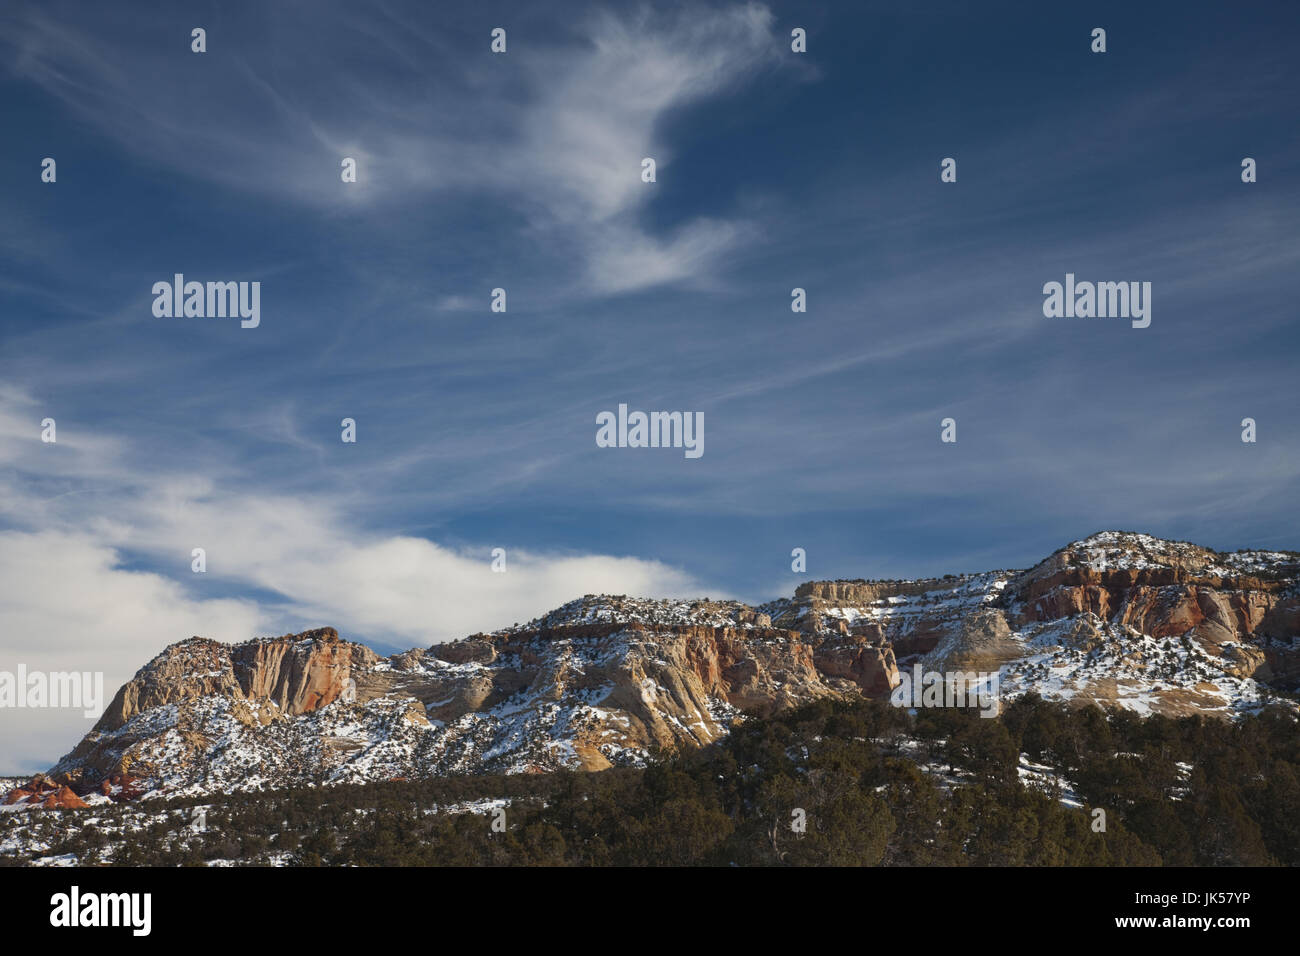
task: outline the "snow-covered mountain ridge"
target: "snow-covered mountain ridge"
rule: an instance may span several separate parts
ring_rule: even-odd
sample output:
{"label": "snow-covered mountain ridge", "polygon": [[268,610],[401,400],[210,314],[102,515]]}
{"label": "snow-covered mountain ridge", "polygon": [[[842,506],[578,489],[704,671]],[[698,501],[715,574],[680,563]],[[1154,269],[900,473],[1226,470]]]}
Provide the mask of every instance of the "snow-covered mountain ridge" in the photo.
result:
{"label": "snow-covered mountain ridge", "polygon": [[7,806],[69,806],[155,794],[196,793],[471,772],[531,772],[642,763],[653,748],[705,745],[725,734],[745,712],[769,713],[822,697],[885,697],[903,669],[999,671],[1003,699],[1034,689],[1046,697],[1173,715],[1203,713],[1229,717],[1255,708],[1272,692],[1295,692],[1300,675],[1300,554],[1256,550],[1229,554],[1134,533],[1104,532],[1066,546],[1026,571],[997,571],[917,581],[816,581],[800,586],[793,597],[754,607],[731,601],[658,600],[589,594],[526,624],[384,658],[328,628],[230,645],[195,637],[169,646],[121,688],[93,731],[44,776],[9,792]]}

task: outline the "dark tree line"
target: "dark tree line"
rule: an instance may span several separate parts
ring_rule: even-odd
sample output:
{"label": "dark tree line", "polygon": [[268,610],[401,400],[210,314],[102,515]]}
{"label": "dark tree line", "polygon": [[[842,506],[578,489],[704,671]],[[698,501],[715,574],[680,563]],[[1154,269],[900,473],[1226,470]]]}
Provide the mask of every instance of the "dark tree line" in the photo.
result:
{"label": "dark tree line", "polygon": [[[1194,717],[1176,720],[1049,704],[1032,695],[1014,701],[997,720],[958,709],[921,710],[914,716],[881,703],[821,701],[781,715],[748,721],[715,747],[655,755],[647,768],[509,776],[471,776],[247,794],[170,802],[169,814],[124,838],[97,827],[76,828],[47,851],[95,863],[111,845],[115,864],[186,865],[219,859],[260,864],[274,858],[300,865],[650,865],[1300,865],[1300,737],[1295,716],[1280,707],[1236,722]],[[1071,783],[1084,808],[1062,806],[1057,794],[1021,785],[1018,770],[1021,752]],[[503,815],[448,811],[448,805],[505,798],[512,801]],[[188,806],[210,803],[205,832],[190,833]],[[1094,827],[1094,809],[1105,810],[1105,832]],[[128,814],[131,808],[113,808],[99,815]]]}

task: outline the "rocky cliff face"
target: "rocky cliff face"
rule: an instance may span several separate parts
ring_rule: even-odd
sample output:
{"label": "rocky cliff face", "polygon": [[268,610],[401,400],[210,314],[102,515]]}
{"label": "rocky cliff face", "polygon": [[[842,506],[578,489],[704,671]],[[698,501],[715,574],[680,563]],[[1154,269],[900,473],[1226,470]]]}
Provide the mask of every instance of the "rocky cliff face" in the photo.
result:
{"label": "rocky cliff face", "polygon": [[340,640],[334,628],[322,628],[300,634],[249,642],[234,647],[198,637],[168,647],[119,690],[93,730],[101,734],[119,729],[135,715],[165,705],[216,695],[250,702],[250,711],[263,712],[267,704],[290,716],[302,715],[339,699],[354,671],[375,663],[379,657],[364,646]]}
{"label": "rocky cliff face", "polygon": [[1009,592],[1015,600],[1013,620],[1020,627],[1082,617],[1104,622],[1122,631],[1159,641],[1187,637],[1200,652],[1216,659],[1229,676],[1258,679],[1284,690],[1295,690],[1300,663],[1300,649],[1294,646],[1300,631],[1300,555],[1287,552],[1243,552],[1223,555],[1191,544],[1166,541],[1141,534],[1106,532],[1063,549],[1010,583]]}
{"label": "rocky cliff face", "polygon": [[66,806],[159,792],[190,792],[468,772],[528,772],[641,763],[654,748],[703,746],[727,733],[744,712],[767,713],[821,698],[885,697],[899,681],[899,666],[997,673],[1004,698],[1032,689],[1046,696],[1151,712],[1231,715],[1255,707],[1269,688],[1294,689],[1300,669],[1300,555],[1276,552],[1223,553],[1139,535],[1108,532],[1068,545],[1031,569],[898,582],[810,582],[789,598],[755,608],[734,602],[641,600],[588,595],[526,625],[383,658],[327,628],[231,646],[194,637],[165,649],[120,690],[92,732],[48,773],[11,793],[11,804]]}
{"label": "rocky cliff face", "polygon": [[49,780],[82,793],[118,799],[148,790],[197,791],[220,787],[300,784],[318,779],[357,780],[456,772],[532,772],[568,766],[592,770],[642,761],[654,749],[704,745],[726,734],[742,712],[766,713],[825,697],[881,696],[898,681],[889,643],[814,625],[801,630],[773,626],[769,615],[738,603],[649,601],[588,596],[528,625],[383,658],[327,629],[230,646],[196,637],[168,647],[122,687],[92,732],[51,770]]}

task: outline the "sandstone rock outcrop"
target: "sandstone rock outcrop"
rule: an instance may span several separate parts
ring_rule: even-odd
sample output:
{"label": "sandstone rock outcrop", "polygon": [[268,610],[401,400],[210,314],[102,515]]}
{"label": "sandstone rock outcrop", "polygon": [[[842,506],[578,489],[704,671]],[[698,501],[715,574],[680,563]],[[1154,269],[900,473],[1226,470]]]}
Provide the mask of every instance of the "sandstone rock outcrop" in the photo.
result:
{"label": "sandstone rock outcrop", "polygon": [[45,775],[37,775],[26,784],[10,791],[3,799],[3,805],[11,806],[17,804],[39,807],[43,809],[83,809],[89,805],[70,787],[59,783]]}
{"label": "sandstone rock outcrop", "polygon": [[321,628],[300,634],[249,642],[233,646],[198,637],[168,647],[119,690],[94,729],[100,733],[118,729],[138,713],[164,705],[211,696],[272,703],[287,715],[300,715],[327,705],[342,696],[353,671],[378,662],[378,656],[366,646],[341,640],[334,628]]}
{"label": "sandstone rock outcrop", "polygon": [[1187,543],[1162,541],[1143,535],[1108,532],[1057,552],[1011,582],[1007,590],[1019,609],[1015,623],[1049,622],[1088,614],[1157,639],[1190,635],[1210,654],[1222,658],[1225,671],[1231,675],[1277,681],[1287,690],[1294,686],[1300,667],[1300,648],[1291,647],[1300,631],[1300,599],[1295,590],[1300,571],[1300,557],[1290,553],[1267,553],[1265,558],[1221,554]]}

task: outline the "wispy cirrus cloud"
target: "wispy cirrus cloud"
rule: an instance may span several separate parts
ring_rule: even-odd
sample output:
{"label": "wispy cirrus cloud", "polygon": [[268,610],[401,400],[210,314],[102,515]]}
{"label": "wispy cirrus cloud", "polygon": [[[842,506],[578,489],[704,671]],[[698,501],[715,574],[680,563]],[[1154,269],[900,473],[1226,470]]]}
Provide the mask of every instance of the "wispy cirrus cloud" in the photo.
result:
{"label": "wispy cirrus cloud", "polygon": [[[414,11],[359,14],[350,3],[290,4],[242,12],[237,23],[209,27],[209,53],[188,52],[189,20],[168,9],[145,6],[88,15],[84,8],[59,3],[17,6],[2,18],[12,72],[58,99],[68,110],[139,161],[270,200],[336,215],[408,203],[414,198],[480,193],[515,207],[530,232],[572,255],[576,268],[566,284],[572,294],[612,294],[675,282],[715,269],[721,257],[756,233],[749,224],[713,216],[693,218],[655,230],[639,215],[658,185],[641,182],[641,159],[650,155],[663,171],[671,165],[673,146],[664,136],[663,121],[677,110],[736,89],[781,61],[772,13],[760,4],[680,10],[673,14],[596,12],[578,19],[568,33],[522,29],[506,55],[492,56],[480,23],[474,33],[452,30],[426,42]],[[344,155],[358,160],[359,180],[343,189],[338,172]],[[347,64],[322,75],[319,62]],[[371,42],[357,43],[359,29]]]}

